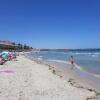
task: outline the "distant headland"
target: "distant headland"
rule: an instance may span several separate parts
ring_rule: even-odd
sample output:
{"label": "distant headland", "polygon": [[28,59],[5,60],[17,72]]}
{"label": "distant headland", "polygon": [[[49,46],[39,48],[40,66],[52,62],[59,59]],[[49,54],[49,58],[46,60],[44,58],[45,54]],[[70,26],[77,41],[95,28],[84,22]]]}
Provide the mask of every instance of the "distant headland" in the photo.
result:
{"label": "distant headland", "polygon": [[16,43],[11,41],[5,40],[0,40],[0,49],[3,50],[17,50],[21,51],[26,50],[32,50],[33,48],[32,47],[25,44],[24,45],[20,43]]}

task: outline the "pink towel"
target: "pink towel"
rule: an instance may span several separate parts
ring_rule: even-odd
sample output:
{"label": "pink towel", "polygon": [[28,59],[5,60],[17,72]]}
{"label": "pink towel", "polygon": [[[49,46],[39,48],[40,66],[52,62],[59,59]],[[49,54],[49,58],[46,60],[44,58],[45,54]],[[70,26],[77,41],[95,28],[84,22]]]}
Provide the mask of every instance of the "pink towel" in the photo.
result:
{"label": "pink towel", "polygon": [[14,73],[14,71],[12,70],[0,70],[0,73],[8,73],[6,74]]}

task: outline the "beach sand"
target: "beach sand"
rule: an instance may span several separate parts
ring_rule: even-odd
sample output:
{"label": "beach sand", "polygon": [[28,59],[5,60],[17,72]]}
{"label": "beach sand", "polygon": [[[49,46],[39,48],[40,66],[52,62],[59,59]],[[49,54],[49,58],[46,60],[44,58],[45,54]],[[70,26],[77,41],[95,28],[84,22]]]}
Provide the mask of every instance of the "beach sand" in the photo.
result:
{"label": "beach sand", "polygon": [[10,61],[8,62],[4,65],[0,65],[0,70],[8,70],[6,69],[12,70],[15,72],[13,73],[4,74],[6,73],[0,73],[0,100],[100,100],[100,94],[94,90],[80,85],[79,83],[75,82],[75,80],[69,75],[66,79],[63,77],[63,73],[59,72],[61,71],[56,68],[57,67],[53,68],[52,66],[45,64],[40,63],[42,62],[36,62],[29,59],[24,56],[21,55],[17,57],[18,61]]}

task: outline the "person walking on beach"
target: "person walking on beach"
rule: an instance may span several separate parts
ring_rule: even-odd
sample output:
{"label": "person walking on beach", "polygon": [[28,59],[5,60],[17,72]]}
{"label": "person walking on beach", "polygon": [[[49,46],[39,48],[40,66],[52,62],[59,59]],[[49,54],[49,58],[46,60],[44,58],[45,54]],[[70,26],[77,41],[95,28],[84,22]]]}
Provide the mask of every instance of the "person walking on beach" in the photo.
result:
{"label": "person walking on beach", "polygon": [[75,68],[74,67],[75,62],[73,56],[71,56],[70,59],[71,69]]}

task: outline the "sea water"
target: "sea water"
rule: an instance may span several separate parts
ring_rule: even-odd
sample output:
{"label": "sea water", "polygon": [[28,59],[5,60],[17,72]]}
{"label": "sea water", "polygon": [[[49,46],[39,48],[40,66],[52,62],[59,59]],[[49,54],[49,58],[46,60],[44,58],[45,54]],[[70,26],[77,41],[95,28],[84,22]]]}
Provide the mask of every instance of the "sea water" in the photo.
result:
{"label": "sea water", "polygon": [[[83,51],[79,52],[80,51],[74,52],[63,52],[49,51],[42,51],[38,52],[31,52],[31,54],[29,54],[35,58],[45,59],[49,61],[57,62],[62,63],[69,62],[70,56],[73,56],[76,64],[78,65],[76,67],[81,69],[88,73],[91,73],[89,74],[94,75],[100,78],[100,52],[91,52],[85,51],[81,52]],[[66,68],[66,64],[64,67]]]}

